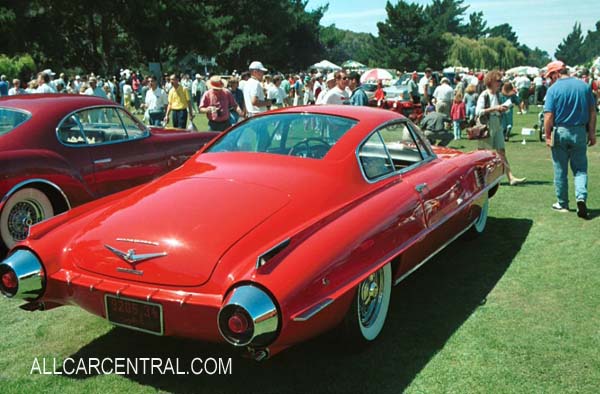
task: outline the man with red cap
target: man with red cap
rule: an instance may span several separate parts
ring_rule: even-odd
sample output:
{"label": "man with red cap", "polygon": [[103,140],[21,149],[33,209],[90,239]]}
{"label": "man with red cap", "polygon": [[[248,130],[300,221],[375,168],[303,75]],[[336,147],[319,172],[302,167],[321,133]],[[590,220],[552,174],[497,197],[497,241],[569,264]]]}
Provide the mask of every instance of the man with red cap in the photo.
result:
{"label": "man with red cap", "polygon": [[568,168],[569,162],[574,176],[575,195],[577,206],[577,215],[584,219],[588,219],[587,198],[587,146],[593,146],[596,142],[596,122],[595,99],[589,86],[580,80],[569,76],[565,64],[561,61],[555,61],[548,64],[545,77],[551,79],[551,85],[546,95],[544,110],[544,126],[546,145],[551,147],[554,170],[554,180],[557,202],[552,205],[553,209],[560,212],[568,212]]}

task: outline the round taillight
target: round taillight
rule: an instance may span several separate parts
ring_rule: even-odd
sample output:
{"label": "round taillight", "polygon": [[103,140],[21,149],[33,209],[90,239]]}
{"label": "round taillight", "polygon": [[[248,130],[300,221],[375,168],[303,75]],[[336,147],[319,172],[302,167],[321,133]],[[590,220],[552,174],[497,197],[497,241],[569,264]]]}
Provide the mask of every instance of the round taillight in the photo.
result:
{"label": "round taillight", "polygon": [[18,280],[14,271],[13,270],[9,270],[4,273],[3,273],[1,277],[2,287],[7,291],[13,291],[17,289],[18,285]]}
{"label": "round taillight", "polygon": [[228,318],[228,327],[231,332],[235,334],[242,334],[247,331],[248,327],[249,327],[249,323],[246,316],[237,312]]}

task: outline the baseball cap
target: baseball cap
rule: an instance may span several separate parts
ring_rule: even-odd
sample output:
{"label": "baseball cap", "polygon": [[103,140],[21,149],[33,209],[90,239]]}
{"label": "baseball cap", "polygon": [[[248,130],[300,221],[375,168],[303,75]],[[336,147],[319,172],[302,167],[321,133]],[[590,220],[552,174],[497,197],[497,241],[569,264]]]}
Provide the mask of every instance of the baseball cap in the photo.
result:
{"label": "baseball cap", "polygon": [[328,75],[327,73],[326,83],[331,81],[335,80],[335,78],[334,73],[329,73]]}
{"label": "baseball cap", "polygon": [[265,72],[267,72],[268,71],[260,61],[254,61],[250,64],[249,69],[250,70],[259,70]]}
{"label": "baseball cap", "polygon": [[562,70],[566,67],[563,61],[558,60],[556,61],[550,62],[547,66],[547,70],[545,76],[547,79],[551,73],[558,72]]}

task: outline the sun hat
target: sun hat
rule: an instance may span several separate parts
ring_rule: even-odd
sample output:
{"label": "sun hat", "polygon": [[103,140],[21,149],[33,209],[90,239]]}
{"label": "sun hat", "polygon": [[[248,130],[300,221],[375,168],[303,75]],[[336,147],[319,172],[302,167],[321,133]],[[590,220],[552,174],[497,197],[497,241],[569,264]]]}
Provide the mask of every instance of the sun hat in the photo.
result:
{"label": "sun hat", "polygon": [[561,71],[562,70],[566,67],[563,61],[558,60],[549,63],[546,68],[547,68],[546,75],[545,73],[545,78],[548,78],[552,73]]}
{"label": "sun hat", "polygon": [[335,79],[335,77],[334,73],[329,73],[328,75],[327,73],[326,83],[332,81],[336,80]]}
{"label": "sun hat", "polygon": [[220,76],[215,75],[210,77],[209,81],[207,83],[208,88],[211,89],[221,90],[224,86],[223,82]]}
{"label": "sun hat", "polygon": [[265,72],[267,72],[268,71],[260,61],[254,61],[250,64],[249,69],[250,70],[259,70]]}

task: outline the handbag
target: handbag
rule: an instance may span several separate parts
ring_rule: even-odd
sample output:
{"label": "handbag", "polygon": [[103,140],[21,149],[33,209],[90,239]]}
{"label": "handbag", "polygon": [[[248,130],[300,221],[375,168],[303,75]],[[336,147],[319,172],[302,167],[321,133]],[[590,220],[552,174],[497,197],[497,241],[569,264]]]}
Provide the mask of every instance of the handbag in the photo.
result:
{"label": "handbag", "polygon": [[[475,125],[466,129],[467,133],[467,137],[469,140],[480,139],[484,139],[489,137],[489,128],[488,124],[489,120],[489,114],[480,114],[476,119]],[[490,107],[490,101],[489,94],[485,91],[484,102],[484,110]]]}
{"label": "handbag", "polygon": [[476,125],[472,127],[466,129],[467,133],[467,137],[469,140],[480,139],[484,139],[489,137],[489,128],[487,124],[483,124],[479,122],[478,118]]}

